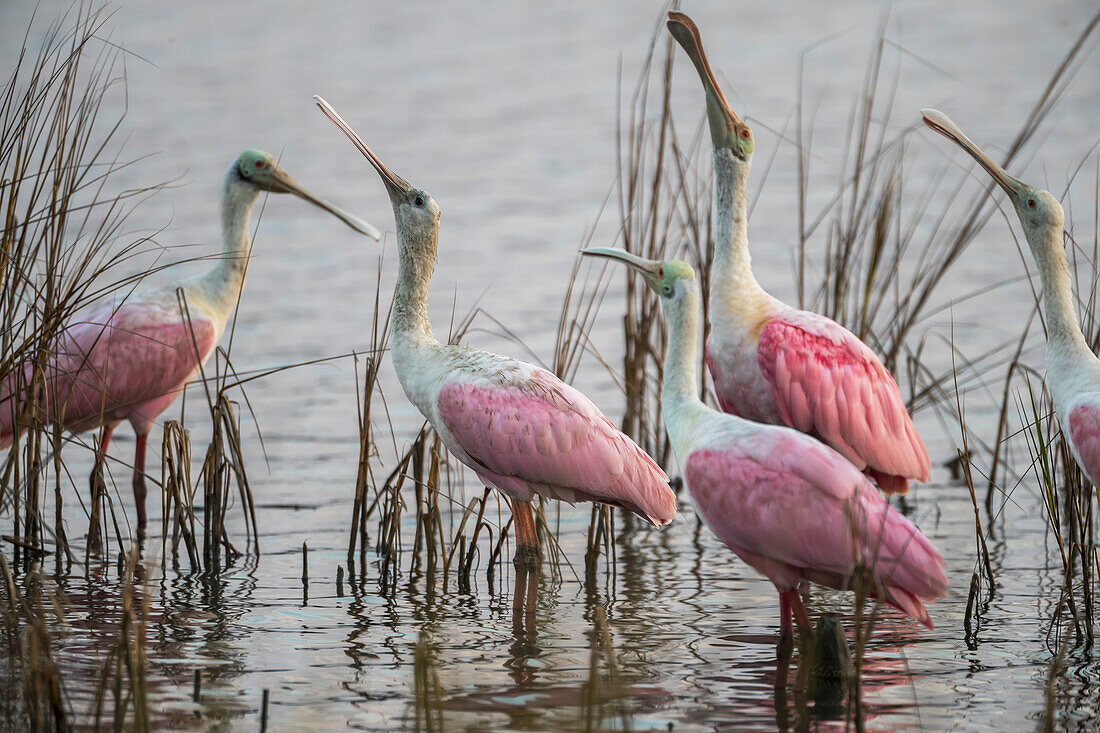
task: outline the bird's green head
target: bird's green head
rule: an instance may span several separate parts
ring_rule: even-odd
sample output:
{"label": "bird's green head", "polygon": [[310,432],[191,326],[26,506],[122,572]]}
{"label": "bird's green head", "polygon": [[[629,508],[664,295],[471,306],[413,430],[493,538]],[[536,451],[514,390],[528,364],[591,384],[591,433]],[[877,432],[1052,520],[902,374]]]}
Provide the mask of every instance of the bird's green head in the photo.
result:
{"label": "bird's green head", "polygon": [[1064,224],[1064,211],[1057,199],[1048,191],[1028,184],[1010,175],[971,141],[947,115],[935,109],[922,109],[922,119],[928,127],[954,142],[976,160],[1006,193],[1016,210],[1029,242],[1037,241],[1036,236],[1052,227],[1057,227],[1059,232]]}
{"label": "bird's green head", "polygon": [[227,183],[242,184],[263,191],[274,193],[290,193],[332,214],[349,226],[359,232],[377,240],[381,239],[381,231],[359,218],[315,196],[303,188],[284,170],[278,164],[274,156],[267,152],[255,149],[250,149],[241,153],[232,167],[227,178]]}
{"label": "bird's green head", "polygon": [[687,263],[679,260],[661,261],[649,260],[619,249],[609,248],[590,248],[581,251],[582,255],[608,258],[622,262],[639,273],[648,287],[664,299],[674,299],[682,290],[679,284],[693,282],[695,278],[695,270]]}
{"label": "bird's green head", "polygon": [[708,122],[715,150],[728,149],[737,159],[748,162],[754,150],[754,138],[751,128],[733,111],[721,90],[708,62],[697,26],[686,14],[673,11],[668,14],[667,27],[675,39],[684,49],[699,73],[706,95]]}
{"label": "bird's green head", "polygon": [[262,190],[281,193],[286,192],[284,187],[278,182],[280,169],[274,156],[268,152],[256,149],[249,149],[241,153],[237,160],[237,172],[242,180]]}

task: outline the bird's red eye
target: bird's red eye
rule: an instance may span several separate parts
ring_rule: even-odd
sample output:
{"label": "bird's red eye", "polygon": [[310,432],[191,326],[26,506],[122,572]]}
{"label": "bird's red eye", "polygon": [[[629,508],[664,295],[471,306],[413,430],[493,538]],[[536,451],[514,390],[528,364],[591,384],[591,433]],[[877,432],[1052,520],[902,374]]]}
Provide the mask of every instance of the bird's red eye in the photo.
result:
{"label": "bird's red eye", "polygon": [[747,140],[751,136],[751,132],[746,128],[744,128],[741,132],[741,136],[742,138]]}
{"label": "bird's red eye", "polygon": [[664,277],[664,271],[663,266],[659,268],[658,273],[658,277]]}
{"label": "bird's red eye", "polygon": [[1029,199],[1027,202],[1028,207],[1031,208],[1035,208],[1037,202],[1033,199]]}
{"label": "bird's red eye", "polygon": [[257,160],[254,164],[256,168],[260,168],[261,169],[265,167],[265,162],[261,160]]}

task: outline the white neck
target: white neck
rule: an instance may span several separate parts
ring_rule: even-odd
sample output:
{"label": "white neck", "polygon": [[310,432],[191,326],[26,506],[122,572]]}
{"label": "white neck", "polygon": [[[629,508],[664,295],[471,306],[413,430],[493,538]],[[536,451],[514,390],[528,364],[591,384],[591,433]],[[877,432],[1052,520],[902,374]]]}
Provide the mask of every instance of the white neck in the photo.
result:
{"label": "white neck", "polygon": [[663,372],[661,403],[666,427],[674,450],[683,459],[690,443],[694,417],[708,410],[699,398],[697,369],[700,310],[700,297],[697,283],[693,280],[679,280],[677,284],[677,293],[670,298],[661,298],[667,333],[667,341]]}
{"label": "white neck", "polygon": [[711,297],[735,305],[749,296],[763,295],[763,291],[753,276],[748,245],[747,228],[748,209],[747,196],[747,178],[750,164],[736,159],[728,149],[720,148],[714,151],[714,180],[716,227],[713,262],[710,279]]}
{"label": "white neck", "polygon": [[432,332],[428,316],[428,295],[429,285],[436,261],[438,230],[412,233],[399,230],[399,271],[394,297],[392,331],[396,345],[438,344]]}
{"label": "white neck", "polygon": [[1060,227],[1051,227],[1025,232],[1038,266],[1043,287],[1043,303],[1047,335],[1048,350],[1061,350],[1082,351],[1092,355],[1081,330],[1075,311],[1069,267]]}
{"label": "white neck", "polygon": [[223,239],[223,249],[218,263],[199,280],[204,296],[215,315],[225,324],[236,305],[244,284],[250,254],[251,242],[249,235],[251,207],[260,193],[258,189],[241,181],[233,168],[227,175],[225,180],[221,208],[221,223]]}

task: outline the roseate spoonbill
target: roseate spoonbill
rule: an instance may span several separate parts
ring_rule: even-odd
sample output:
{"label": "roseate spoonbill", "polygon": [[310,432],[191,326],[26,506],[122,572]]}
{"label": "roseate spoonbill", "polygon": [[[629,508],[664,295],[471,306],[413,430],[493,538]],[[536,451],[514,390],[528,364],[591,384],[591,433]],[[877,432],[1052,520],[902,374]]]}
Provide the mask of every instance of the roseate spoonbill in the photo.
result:
{"label": "roseate spoonbill", "polygon": [[[270,153],[248,149],[235,160],[225,176],[221,208],[223,250],[219,262],[208,272],[141,293],[110,299],[77,312],[54,342],[45,372],[43,420],[76,433],[102,427],[91,479],[93,494],[102,483],[104,462],[113,431],[122,420],[130,421],[136,435],[132,484],[140,536],[146,526],[144,469],[147,438],[155,420],[199,373],[200,367],[213,351],[238,300],[244,282],[250,251],[249,225],[251,208],[261,192],[291,193],[336,216],[357,231],[380,240],[378,229],[307,192],[284,171]],[[0,389],[0,448],[13,442],[15,419],[24,405],[13,391],[11,378]],[[28,380],[31,367],[23,367]]]}
{"label": "roseate spoonbill", "polygon": [[707,362],[722,410],[752,420],[792,427],[819,438],[872,477],[886,494],[906,493],[909,479],[927,481],[931,461],[908,412],[897,384],[878,357],[850,331],[825,316],[792,308],[765,292],[751,271],[747,234],[747,181],[754,148],[753,132],[730,108],[709,66],[696,25],[683,13],[669,12],[668,28],[689,56],[702,79],[713,146],[716,223],[709,301],[711,329],[706,348]]}
{"label": "roseate spoonbill", "polygon": [[502,491],[512,502],[517,548],[514,562],[519,569],[539,565],[538,536],[529,502],[537,494],[569,502],[594,501],[615,505],[633,512],[659,527],[673,520],[676,512],[676,499],[661,468],[627,436],[614,427],[587,397],[549,372],[519,360],[458,345],[442,345],[433,336],[427,313],[427,290],[436,261],[441,211],[428,192],[415,188],[389,170],[327,102],[315,96],[321,111],[346,134],[379,174],[391,200],[398,236],[399,270],[393,304],[391,350],[394,366],[405,392],[454,455],[474,471],[486,486]]}
{"label": "roseate spoonbill", "polygon": [[744,562],[773,582],[780,594],[781,650],[792,638],[792,614],[802,630],[809,633],[808,619],[796,586],[805,580],[836,589],[850,589],[862,581],[872,594],[931,629],[932,623],[922,602],[943,596],[947,586],[942,557],[917,527],[887,503],[868,478],[838,452],[809,435],[787,427],[754,422],[709,408],[699,399],[696,364],[699,333],[700,295],[693,268],[684,261],[653,262],[618,249],[592,248],[581,253],[619,260],[637,271],[659,298],[668,331],[661,396],[662,412],[668,435],[696,509],[710,529]]}
{"label": "roseate spoonbill", "polygon": [[1016,211],[1030,249],[1037,264],[1043,287],[1043,306],[1046,328],[1046,378],[1060,426],[1079,465],[1095,486],[1100,486],[1100,362],[1087,343],[1075,312],[1070,273],[1063,238],[1064,211],[1058,200],[1050,192],[1029,185],[1010,175],[972,142],[948,116],[937,110],[925,109],[921,111],[925,124],[958,145],[977,161],[1007,194]]}

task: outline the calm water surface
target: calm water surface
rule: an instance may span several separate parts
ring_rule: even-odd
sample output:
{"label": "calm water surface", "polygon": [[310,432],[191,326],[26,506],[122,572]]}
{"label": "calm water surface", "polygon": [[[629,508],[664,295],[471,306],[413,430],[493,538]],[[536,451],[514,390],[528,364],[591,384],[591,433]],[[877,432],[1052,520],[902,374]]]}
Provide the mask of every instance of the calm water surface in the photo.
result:
{"label": "calm water surface", "polygon": [[[287,196],[267,200],[232,350],[238,368],[256,369],[366,349],[379,254],[387,293],[396,268],[391,212],[379,180],[312,105],[311,94],[325,95],[397,173],[434,194],[445,214],[432,300],[438,330],[477,303],[523,337],[537,356],[550,358],[560,302],[577,248],[614,179],[618,71],[632,85],[662,6],[657,2],[592,4],[364,3],[133,2],[116,8],[112,40],[129,48],[128,155],[154,155],[123,177],[129,185],[179,178],[182,185],[148,202],[133,221],[136,228],[160,228],[161,258],[182,258],[216,249],[220,177],[239,150],[256,146],[273,151],[300,183],[391,231],[381,247]],[[448,729],[563,730],[581,725],[599,614],[606,611],[617,675],[601,708],[604,727],[692,730],[844,727],[773,693],[777,608],[775,592],[699,526],[685,496],[678,521],[660,532],[617,521],[618,564],[588,592],[566,566],[558,579],[544,577],[531,615],[513,617],[511,568],[489,585],[482,566],[467,593],[403,566],[396,588],[380,593],[377,562],[338,595],[335,576],[344,558],[358,452],[354,365],[344,359],[271,375],[247,389],[266,444],[266,460],[249,418],[245,446],[262,529],[262,556],[238,563],[216,579],[159,571],[149,581],[149,687],[157,720],[167,728],[256,728],[262,689],[270,690],[272,730],[387,729],[413,725],[414,648],[422,636],[435,660]],[[1061,579],[1033,485],[1012,479],[988,541],[999,585],[983,604],[981,628],[967,644],[962,623],[974,561],[974,518],[967,491],[938,464],[955,454],[959,432],[930,408],[915,415],[937,468],[910,496],[911,515],[945,555],[952,589],[931,609],[935,633],[889,614],[877,625],[864,671],[869,730],[1033,728],[1042,714],[1050,650],[1045,636]],[[834,193],[848,119],[884,9],[878,2],[693,3],[686,8],[698,20],[735,108],[757,126],[758,169],[779,148],[750,229],[758,278],[778,297],[793,298],[792,255],[796,232],[794,147],[779,136],[795,106],[800,51],[828,38],[807,57],[805,90],[818,107],[812,164],[812,210]],[[946,109],[982,145],[1006,145],[1095,7],[1090,3],[930,2],[893,3],[886,21],[890,37],[907,50],[886,53],[898,80],[895,131],[914,123],[922,105]],[[1026,282],[1010,283],[981,298],[961,301],[963,293],[1023,273],[1004,217],[996,216],[937,294],[942,310],[920,328],[938,348],[931,365],[949,368],[951,334],[962,352],[975,354],[1018,334],[1033,302]],[[117,629],[117,577],[112,567],[60,579],[70,624],[57,649],[75,714],[91,709],[98,671]],[[1088,59],[1016,172],[1059,192],[1097,140],[1100,66]],[[1096,664],[1072,654],[1055,699],[1068,727],[1088,729],[1097,710]],[[381,441],[385,471],[420,423],[387,364],[381,376],[395,440]],[[566,556],[581,573],[589,510],[564,506],[553,516]],[[586,359],[575,382],[613,416],[621,411],[622,396],[597,358]],[[679,129],[693,130],[703,111],[694,73],[678,59],[673,96]],[[942,140],[919,134],[910,142],[913,190],[944,166],[950,152]],[[972,425],[992,441],[999,373],[963,396]],[[591,338],[605,360],[619,363],[619,276]],[[1068,200],[1080,239],[1092,241],[1095,156]],[[0,5],[0,35],[8,62],[35,4],[20,0]],[[851,604],[845,597],[817,592],[812,607],[838,613],[851,628]],[[486,319],[468,341],[517,354]],[[209,423],[192,398],[188,418],[196,446],[205,446]],[[83,482],[67,490],[71,536],[87,526],[76,505]],[[76,444],[65,453],[74,477],[87,475],[88,453]],[[596,243],[615,241],[614,215],[597,228]],[[112,468],[125,504],[130,473],[120,462]],[[308,592],[302,586],[300,549],[310,544]],[[114,455],[128,461],[133,439],[120,434]],[[467,504],[482,493],[469,479],[456,498]],[[196,668],[204,670],[202,696],[191,699]],[[44,0],[38,13],[47,18],[66,3]],[[160,538],[152,539],[145,556],[158,561]],[[444,520],[453,532],[462,507]]]}

